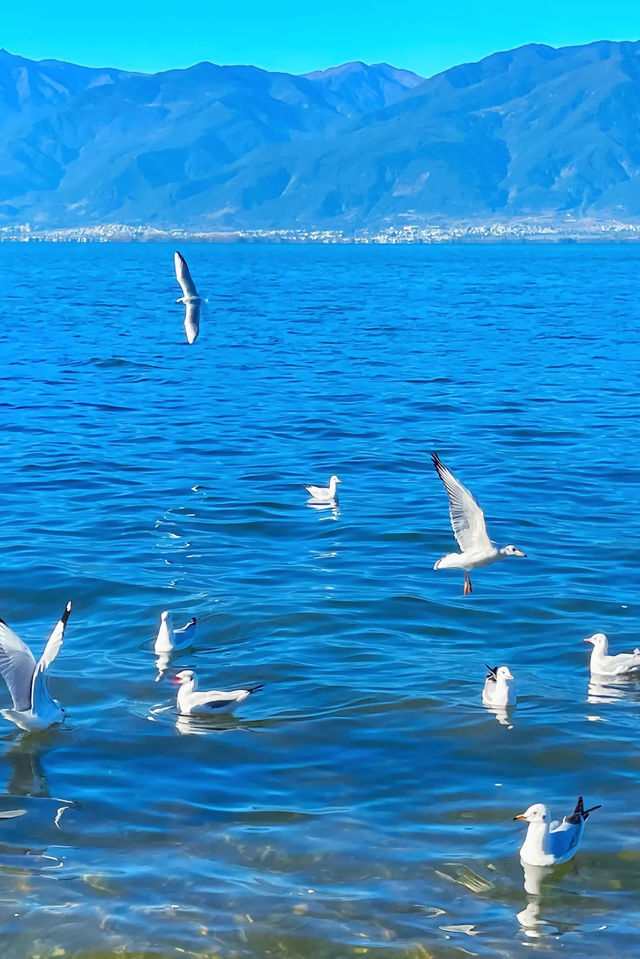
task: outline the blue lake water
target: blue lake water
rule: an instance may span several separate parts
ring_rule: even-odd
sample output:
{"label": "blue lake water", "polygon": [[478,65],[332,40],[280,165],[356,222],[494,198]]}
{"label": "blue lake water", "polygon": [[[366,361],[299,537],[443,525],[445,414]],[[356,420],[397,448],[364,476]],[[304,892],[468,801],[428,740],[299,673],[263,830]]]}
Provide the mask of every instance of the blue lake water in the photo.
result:
{"label": "blue lake water", "polygon": [[[32,736],[0,721],[0,810],[26,809],[25,816],[0,821],[0,952],[4,959],[222,957],[463,959],[468,956],[636,956],[640,928],[640,680],[589,693],[585,636],[602,629],[616,651],[638,646],[640,248],[631,246],[489,247],[180,246],[209,308],[195,346],[186,345],[170,246],[2,244],[0,248],[0,467],[2,475],[1,617],[38,651],[69,598],[74,604],[63,648],[52,668],[51,690],[69,710],[65,725]],[[203,688],[265,683],[233,716],[203,725],[176,723],[175,687],[157,677],[152,643],[163,608],[179,621],[198,616],[198,642],[172,665],[197,670]],[[462,573],[432,570],[435,559],[454,548],[444,491],[429,461],[432,448],[478,497],[498,544],[515,543],[529,556],[474,573],[472,597],[462,597]],[[558,816],[570,811],[578,794],[603,807],[591,816],[578,857],[544,883],[539,897],[526,894],[518,853],[524,829],[512,816],[541,800]],[[479,703],[486,663],[510,665],[520,702],[505,726]],[[342,478],[339,511],[308,509],[303,483],[325,484],[333,471]],[[11,702],[2,682],[0,706]]]}

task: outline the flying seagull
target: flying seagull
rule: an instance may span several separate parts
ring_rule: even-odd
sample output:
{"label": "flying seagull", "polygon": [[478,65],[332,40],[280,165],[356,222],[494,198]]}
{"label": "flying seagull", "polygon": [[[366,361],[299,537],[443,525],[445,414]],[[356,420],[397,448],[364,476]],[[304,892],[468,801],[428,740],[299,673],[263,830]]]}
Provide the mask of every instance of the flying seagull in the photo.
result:
{"label": "flying seagull", "polygon": [[174,259],[176,277],[183,293],[176,301],[185,305],[185,316],[184,323],[187,340],[189,344],[193,344],[199,333],[201,298],[197,291],[185,259],[179,252],[175,250]]}
{"label": "flying seagull", "polygon": [[449,509],[452,528],[461,552],[448,554],[440,558],[434,565],[434,569],[465,569],[463,594],[467,595],[473,591],[469,575],[471,570],[489,565],[510,556],[526,557],[526,554],[511,544],[499,549],[489,539],[483,511],[469,490],[458,481],[440,459],[435,451],[431,457],[436,470],[446,489],[449,499]]}
{"label": "flying seagull", "polygon": [[337,485],[342,481],[335,475],[330,476],[329,487],[319,487],[311,485],[304,486],[312,499],[319,503],[332,503],[338,501]]}
{"label": "flying seagull", "polygon": [[47,687],[47,670],[57,655],[62,645],[66,625],[71,609],[69,602],[49,638],[41,657],[37,663],[31,651],[21,639],[0,618],[0,670],[12,697],[14,709],[0,709],[0,715],[25,730],[40,730],[63,721],[65,713],[59,702],[51,697]]}
{"label": "flying seagull", "polygon": [[633,653],[623,653],[615,655],[608,655],[608,640],[606,635],[602,633],[597,633],[583,641],[594,645],[590,658],[590,674],[594,675],[616,677],[628,675],[640,669],[640,649],[636,648]]}
{"label": "flying seagull", "polygon": [[155,654],[167,653],[173,651],[179,651],[188,648],[192,643],[195,637],[197,620],[194,616],[187,624],[179,628],[174,628],[170,611],[165,611],[161,613],[161,622],[154,647]]}
{"label": "flying seagull", "polygon": [[516,704],[517,698],[511,684],[515,679],[507,666],[502,666],[494,668],[486,666],[489,672],[486,678],[482,694],[482,701],[485,706],[496,707],[504,707]]}
{"label": "flying seagull", "polygon": [[597,805],[585,811],[582,796],[580,796],[573,813],[569,816],[563,818],[562,822],[549,822],[550,815],[546,806],[542,803],[537,803],[531,806],[522,814],[515,816],[514,820],[523,820],[529,823],[525,840],[520,850],[521,863],[533,866],[549,866],[568,862],[576,853],[589,814],[602,806]]}
{"label": "flying seagull", "polygon": [[173,683],[181,685],[177,696],[177,707],[181,716],[198,715],[210,715],[214,713],[229,713],[252,693],[264,687],[262,683],[251,687],[224,691],[215,690],[197,692],[198,683],[195,674],[192,670],[183,670],[175,676]]}

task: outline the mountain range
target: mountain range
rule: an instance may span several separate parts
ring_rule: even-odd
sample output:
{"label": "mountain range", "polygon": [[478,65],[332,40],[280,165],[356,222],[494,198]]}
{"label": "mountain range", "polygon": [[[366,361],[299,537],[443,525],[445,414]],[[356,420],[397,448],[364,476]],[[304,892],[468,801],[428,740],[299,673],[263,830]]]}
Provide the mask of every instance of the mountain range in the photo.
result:
{"label": "mountain range", "polygon": [[557,49],[537,44],[499,53],[425,79],[385,64],[351,63],[301,76],[270,72],[249,66],[219,66],[205,62],[186,69],[150,74],[84,67],[52,60],[35,62],[0,50],[0,226],[25,223],[48,228],[116,223],[213,230],[294,228],[355,230],[405,224],[536,217],[636,218],[640,213],[640,42],[601,42]]}

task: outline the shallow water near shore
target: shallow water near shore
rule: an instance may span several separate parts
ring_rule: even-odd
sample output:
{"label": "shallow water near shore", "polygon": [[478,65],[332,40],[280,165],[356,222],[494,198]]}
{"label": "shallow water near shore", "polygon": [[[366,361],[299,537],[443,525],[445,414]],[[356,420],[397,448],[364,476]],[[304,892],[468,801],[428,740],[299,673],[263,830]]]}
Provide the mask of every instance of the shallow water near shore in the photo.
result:
{"label": "shallow water near shore", "polygon": [[[585,636],[604,630],[615,652],[638,646],[639,249],[633,246],[350,247],[182,245],[207,309],[196,345],[186,345],[170,246],[0,244],[2,304],[0,396],[3,527],[0,616],[38,652],[68,599],[74,603],[64,644],[51,672],[50,688],[68,709],[68,721],[37,736],[0,724],[0,810],[27,810],[0,823],[0,951],[4,959],[222,957],[463,959],[485,957],[636,955],[640,923],[640,680],[589,690]],[[463,598],[461,573],[432,570],[435,559],[454,548],[445,493],[429,461],[432,448],[480,500],[493,538],[528,554],[472,575],[474,593]],[[197,643],[168,667],[196,669],[202,688],[266,684],[230,717],[177,723],[174,686],[158,676],[152,645],[162,609],[172,609],[177,623],[198,617]],[[525,893],[518,851],[524,828],[512,816],[541,800],[559,817],[571,810],[579,793],[595,811],[576,859],[544,880],[540,896]],[[520,699],[503,722],[479,703],[486,663],[510,665]],[[333,471],[342,479],[338,509],[308,509],[303,483],[325,484]],[[11,705],[2,683],[0,706]]]}

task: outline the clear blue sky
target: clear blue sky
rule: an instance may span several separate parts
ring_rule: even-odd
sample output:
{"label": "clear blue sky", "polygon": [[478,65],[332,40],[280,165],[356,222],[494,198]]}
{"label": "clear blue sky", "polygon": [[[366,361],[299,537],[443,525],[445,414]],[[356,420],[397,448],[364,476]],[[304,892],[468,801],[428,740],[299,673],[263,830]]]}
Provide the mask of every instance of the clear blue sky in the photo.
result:
{"label": "clear blue sky", "polygon": [[222,64],[249,63],[271,70],[299,73],[328,67],[350,60],[385,61],[427,76],[454,65],[529,42],[543,42],[556,46],[585,43],[598,39],[640,39],[640,0],[530,0],[524,3],[513,0],[383,0],[206,0],[0,0],[0,44],[11,52],[35,59],[56,58],[94,66],[107,66],[146,71],[183,67],[205,59]]}

